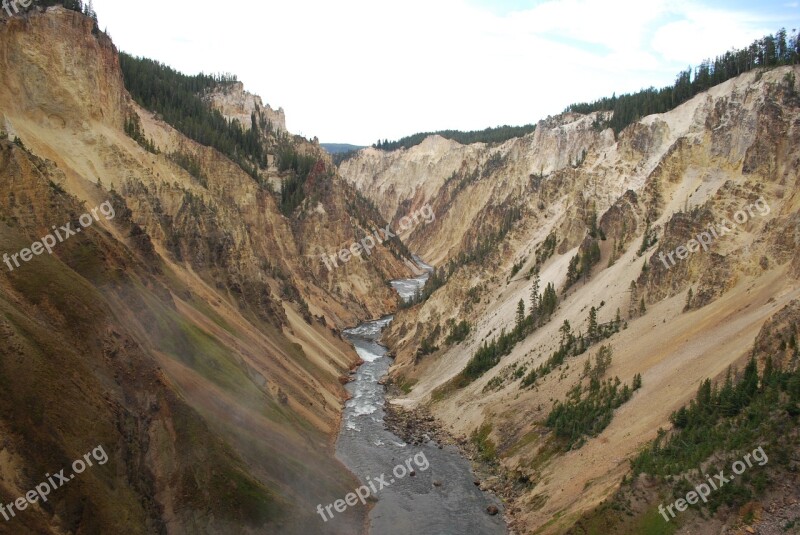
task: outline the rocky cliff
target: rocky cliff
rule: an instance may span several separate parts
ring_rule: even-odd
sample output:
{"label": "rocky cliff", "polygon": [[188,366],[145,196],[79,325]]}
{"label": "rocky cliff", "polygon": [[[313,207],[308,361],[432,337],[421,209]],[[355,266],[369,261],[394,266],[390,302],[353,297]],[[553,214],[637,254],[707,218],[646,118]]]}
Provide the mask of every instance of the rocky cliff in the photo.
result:
{"label": "rocky cliff", "polygon": [[244,83],[236,82],[216,91],[208,93],[205,97],[210,104],[217,109],[229,120],[237,120],[246,129],[250,128],[253,115],[262,112],[269,124],[269,128],[277,132],[287,132],[285,113],[283,109],[273,110],[269,104],[264,105],[260,96],[244,91]]}

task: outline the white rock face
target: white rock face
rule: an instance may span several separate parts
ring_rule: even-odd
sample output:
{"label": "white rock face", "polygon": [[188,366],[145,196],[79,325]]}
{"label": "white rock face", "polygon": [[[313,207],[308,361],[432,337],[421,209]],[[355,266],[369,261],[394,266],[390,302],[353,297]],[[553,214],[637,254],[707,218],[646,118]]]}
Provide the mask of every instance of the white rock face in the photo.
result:
{"label": "white rock face", "polygon": [[460,168],[465,161],[476,164],[476,147],[483,147],[483,144],[465,146],[437,135],[428,137],[420,144],[411,148],[387,153],[373,148],[363,149],[358,156],[342,163],[340,169],[342,176],[353,184],[375,202],[383,217],[390,221],[394,218],[399,205],[403,200],[419,198],[426,200],[435,196],[447,178]]}
{"label": "white rock face", "polygon": [[388,152],[371,148],[364,149],[355,157],[342,163],[339,168],[342,176],[373,201],[387,220],[404,215],[403,203],[410,201],[415,206],[435,198],[449,177],[459,170],[483,169],[492,158],[503,158],[508,184],[497,183],[501,190],[500,197],[516,192],[534,175],[547,175],[574,164],[590,150],[601,151],[615,144],[612,130],[602,132],[592,127],[599,114],[588,115],[567,114],[540,122],[535,132],[491,147],[483,143],[464,145],[437,135],[428,137],[420,144],[411,148]]}
{"label": "white rock face", "polygon": [[205,96],[206,99],[228,119],[237,119],[248,130],[251,125],[251,114],[260,108],[272,125],[274,130],[286,132],[285,111],[281,107],[274,111],[270,106],[263,103],[261,97],[245,91],[243,82],[237,82]]}
{"label": "white rock face", "polygon": [[[644,117],[616,137],[610,128],[603,129],[610,112],[598,112],[587,115],[566,113],[540,121],[533,133],[496,145],[480,143],[465,145],[437,136],[431,136],[415,147],[388,152],[368,147],[339,165],[341,175],[375,203],[384,218],[391,222],[428,202],[437,206],[437,231],[418,243],[412,238],[409,243],[434,251],[446,251],[461,240],[467,230],[494,208],[512,204],[522,196],[530,196],[530,183],[546,184],[555,178],[570,177],[583,185],[575,197],[578,204],[593,203],[600,215],[628,190],[641,193],[649,177],[661,166],[667,166],[671,155],[682,145],[707,147],[707,154],[690,162],[672,163],[673,180],[680,179],[687,164],[696,164],[699,174],[714,177],[713,188],[707,180],[699,191],[698,184],[685,184],[685,190],[675,192],[665,209],[665,217],[683,208],[689,196],[692,204],[704,203],[725,181],[742,177],[741,164],[754,142],[764,101],[770,88],[779,85],[791,68],[786,67],[767,72],[757,80],[754,72],[721,84],[666,113]],[[472,175],[469,187],[457,192],[447,180],[455,173],[460,177]],[[550,200],[551,215],[561,215],[570,205],[559,207]]]}

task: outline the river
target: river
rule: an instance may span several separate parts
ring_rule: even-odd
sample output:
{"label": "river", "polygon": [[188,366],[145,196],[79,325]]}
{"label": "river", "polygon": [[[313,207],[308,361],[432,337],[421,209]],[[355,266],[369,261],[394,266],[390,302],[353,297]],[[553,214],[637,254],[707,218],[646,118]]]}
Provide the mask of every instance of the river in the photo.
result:
{"label": "river", "polygon": [[[502,519],[502,506],[493,495],[485,494],[474,484],[475,478],[468,461],[461,457],[454,446],[440,447],[430,440],[419,446],[407,444],[399,437],[384,428],[384,407],[387,391],[377,382],[387,373],[391,363],[387,348],[379,343],[383,329],[392,322],[392,315],[345,330],[344,334],[364,361],[347,387],[352,397],[346,404],[336,448],[337,456],[365,485],[370,482],[379,490],[376,494],[377,500],[369,515],[369,534],[374,535],[497,535],[508,532]],[[430,267],[415,256],[417,263],[427,272],[415,278],[392,281],[392,285],[405,301],[427,282]],[[485,511],[489,505],[497,505],[501,513],[493,517]],[[415,476],[409,476],[408,469],[415,470]]]}

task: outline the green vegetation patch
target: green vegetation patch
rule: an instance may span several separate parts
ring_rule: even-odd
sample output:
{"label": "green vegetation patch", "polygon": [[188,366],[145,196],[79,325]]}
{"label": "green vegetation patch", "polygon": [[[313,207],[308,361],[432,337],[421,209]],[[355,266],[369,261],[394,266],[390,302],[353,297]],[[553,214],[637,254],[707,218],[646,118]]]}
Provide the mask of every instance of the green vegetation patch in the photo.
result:
{"label": "green vegetation patch", "polygon": [[492,430],[492,425],[488,423],[485,423],[471,433],[470,441],[476,446],[482,460],[486,462],[494,462],[497,457],[497,452],[496,445],[489,437]]}

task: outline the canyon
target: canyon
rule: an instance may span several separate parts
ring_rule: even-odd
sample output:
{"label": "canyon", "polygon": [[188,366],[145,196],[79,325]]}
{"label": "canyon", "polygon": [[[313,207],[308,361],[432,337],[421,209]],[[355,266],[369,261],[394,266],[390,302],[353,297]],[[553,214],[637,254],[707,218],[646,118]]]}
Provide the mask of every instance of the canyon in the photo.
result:
{"label": "canyon", "polygon": [[[136,97],[117,47],[90,17],[58,6],[0,19],[0,250],[18,252],[66,222],[76,223],[92,206],[113,206],[114,214],[13,270],[0,269],[0,502],[7,503],[100,443],[109,461],[83,474],[60,493],[0,527],[2,533],[109,533],[403,533],[407,532],[554,533],[639,533],[669,489],[666,481],[631,472],[632,460],[678,426],[675,413],[693,401],[705,382],[741,378],[751,358],[760,370],[796,370],[800,312],[800,101],[797,65],[752,70],[704,91],[666,113],[644,116],[618,132],[610,127],[611,111],[565,112],[538,122],[532,133],[503,142],[464,145],[436,134],[407,149],[361,148],[336,165],[319,143],[287,132],[285,115],[236,80],[211,81],[198,97],[207,108],[238,129],[264,159],[225,153],[192,138]],[[582,395],[581,385],[592,374],[626,390],[602,428],[569,442],[558,436],[551,414]],[[772,487],[748,501],[760,530],[778,529],[798,511],[797,460],[772,455]],[[419,450],[427,453],[431,468],[363,507],[353,506],[323,522],[316,507],[332,503]],[[671,533],[738,533],[748,512],[725,506],[712,516],[692,515]],[[379,229],[401,229],[397,236],[330,267],[323,259],[349,250]],[[729,231],[667,265],[662,259],[724,220],[736,221]],[[785,448],[797,452],[797,425],[785,431]],[[384,428],[399,417],[409,437]],[[543,313],[545,288],[552,289],[552,307]],[[623,501],[631,502],[627,517],[612,510]],[[420,224],[402,223],[422,212]],[[582,351],[564,351],[578,340]]]}

